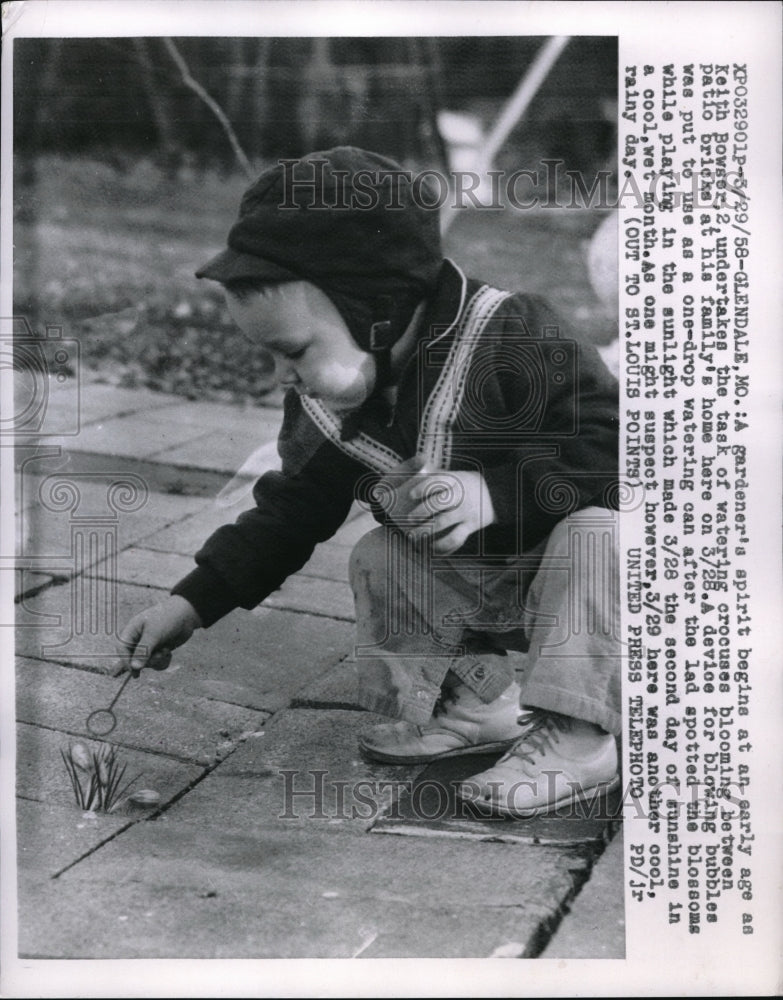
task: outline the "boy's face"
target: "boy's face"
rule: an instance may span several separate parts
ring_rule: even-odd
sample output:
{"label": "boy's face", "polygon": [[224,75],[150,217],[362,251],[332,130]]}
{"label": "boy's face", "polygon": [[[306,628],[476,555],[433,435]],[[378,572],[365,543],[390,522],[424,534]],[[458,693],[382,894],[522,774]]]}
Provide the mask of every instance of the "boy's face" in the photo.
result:
{"label": "boy's face", "polygon": [[333,411],[349,411],[361,405],[371,393],[375,382],[374,358],[356,345],[340,313],[325,293],[308,281],[274,283],[241,299],[226,291],[226,300],[230,316],[251,342],[269,351],[275,360],[277,377],[282,386],[294,388],[298,393],[321,399]]}

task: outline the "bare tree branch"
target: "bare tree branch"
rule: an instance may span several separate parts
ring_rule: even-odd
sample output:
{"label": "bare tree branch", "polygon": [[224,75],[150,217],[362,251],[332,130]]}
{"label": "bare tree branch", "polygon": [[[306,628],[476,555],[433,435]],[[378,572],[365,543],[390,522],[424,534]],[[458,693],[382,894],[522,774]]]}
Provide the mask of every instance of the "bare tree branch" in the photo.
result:
{"label": "bare tree branch", "polygon": [[170,168],[173,163],[179,146],[176,140],[166,100],[155,82],[153,66],[149,53],[146,40],[142,38],[136,38],[132,40],[141,69],[141,83],[147,97],[166,161]]}
{"label": "bare tree branch", "polygon": [[178,67],[184,84],[196,93],[215,115],[224,130],[242,170],[251,181],[255,178],[255,172],[249,160],[243,150],[227,117],[219,105],[209,94],[191,75],[187,64],[171,38],[165,37],[162,40],[172,59]]}

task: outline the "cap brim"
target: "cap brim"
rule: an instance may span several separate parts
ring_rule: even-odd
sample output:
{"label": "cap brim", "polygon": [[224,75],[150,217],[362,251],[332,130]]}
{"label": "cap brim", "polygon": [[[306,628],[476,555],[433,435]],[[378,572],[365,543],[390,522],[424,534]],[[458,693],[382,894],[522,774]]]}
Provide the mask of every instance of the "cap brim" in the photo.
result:
{"label": "cap brim", "polygon": [[243,253],[228,248],[212,259],[195,273],[197,278],[206,278],[224,283],[240,279],[251,278],[273,281],[301,280],[301,276],[271,261],[254,255]]}

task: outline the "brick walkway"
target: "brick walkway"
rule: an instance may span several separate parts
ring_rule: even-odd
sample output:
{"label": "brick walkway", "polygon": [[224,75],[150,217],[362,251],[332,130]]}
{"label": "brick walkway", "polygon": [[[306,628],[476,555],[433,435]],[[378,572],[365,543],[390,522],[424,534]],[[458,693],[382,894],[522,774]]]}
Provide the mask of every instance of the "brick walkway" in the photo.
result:
{"label": "brick walkway", "polygon": [[75,805],[60,754],[75,739],[96,747],[85,727],[88,713],[110,704],[122,681],[108,675],[117,624],[158,598],[192,566],[192,554],[209,533],[247,506],[252,477],[275,464],[279,411],[210,404],[91,383],[82,387],[78,435],[32,443],[18,450],[17,787],[19,954],[32,958],[555,957],[622,957],[624,953],[622,850],[619,836],[603,854],[613,824],[580,836],[578,823],[562,820],[549,840],[505,827],[477,836],[425,819],[392,831],[380,820],[392,797],[414,787],[418,770],[370,765],[356,755],[356,733],[376,720],[354,702],[353,605],[345,571],[351,546],[372,522],[359,510],[296,576],[255,611],[235,612],[179,649],[168,672],[146,671],[128,686],[116,706],[117,726],[106,740],[117,748],[130,774],[143,772],[137,786],[155,789],[162,796],[159,809],[122,808],[110,815],[85,815]]}

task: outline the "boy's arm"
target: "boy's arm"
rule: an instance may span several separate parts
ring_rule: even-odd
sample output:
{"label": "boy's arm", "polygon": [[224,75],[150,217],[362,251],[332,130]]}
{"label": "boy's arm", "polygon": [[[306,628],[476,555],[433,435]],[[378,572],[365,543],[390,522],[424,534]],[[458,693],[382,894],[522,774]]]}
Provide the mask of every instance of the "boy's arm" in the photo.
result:
{"label": "boy's arm", "polygon": [[345,520],[354,498],[354,482],[364,469],[323,438],[302,410],[298,399],[287,397],[285,418],[279,448],[283,461],[283,471],[266,473],[254,486],[255,508],[241,514],[235,523],[221,527],[210,536],[196,555],[196,568],[173,588],[172,594],[184,597],[195,609],[205,626],[210,625],[237,607],[252,609],[308,561],[316,544],[330,538]]}
{"label": "boy's arm", "polygon": [[617,382],[592,344],[570,337],[547,304],[536,296],[515,296],[509,300],[490,340],[493,368],[499,372],[496,388],[502,413],[520,415],[519,422],[510,421],[496,433],[498,444],[509,435],[509,451],[494,465],[490,450],[483,472],[498,526],[516,524],[523,527],[525,549],[541,541],[568,512],[593,504],[609,505],[617,492],[619,419]]}

